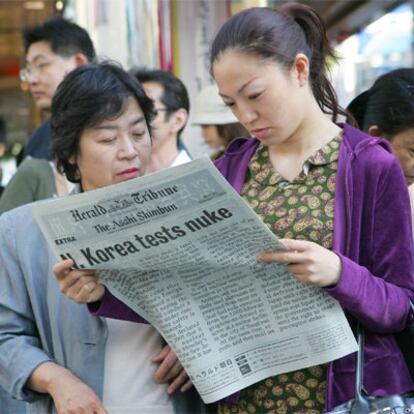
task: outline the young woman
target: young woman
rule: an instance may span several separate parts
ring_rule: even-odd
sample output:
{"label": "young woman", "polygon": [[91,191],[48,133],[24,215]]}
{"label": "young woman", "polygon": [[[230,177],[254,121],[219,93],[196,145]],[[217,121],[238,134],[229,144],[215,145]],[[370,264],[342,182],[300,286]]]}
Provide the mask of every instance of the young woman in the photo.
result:
{"label": "young woman", "polygon": [[[339,109],[334,92],[325,74],[325,58],[332,54],[327,41],[323,22],[312,8],[291,3],[278,11],[262,8],[249,9],[234,16],[219,31],[212,46],[211,69],[223,99],[240,121],[255,138],[233,142],[224,157],[217,161],[218,168],[242,196],[284,242],[288,252],[262,252],[257,259],[264,262],[285,262],[294,277],[303,283],[318,286],[340,302],[352,326],[359,322],[366,330],[364,385],[368,394],[377,396],[403,393],[414,389],[409,373],[392,334],[403,329],[412,317],[409,305],[414,286],[411,232],[408,196],[397,159],[390,153],[389,143],[372,138],[349,126],[335,124]],[[324,366],[313,367],[270,378],[241,391],[239,398],[220,406],[222,413],[263,412],[271,408],[283,412],[321,411],[354,398],[355,370],[355,355],[351,355]]]}
{"label": "young woman", "polygon": [[[123,321],[108,321],[92,316],[86,308],[67,300],[60,292],[51,270],[56,259],[44,239],[28,205],[2,214],[0,221],[0,385],[16,398],[31,402],[28,406],[31,413],[85,414],[182,413],[204,412],[198,396],[171,392],[186,381],[185,373],[168,347],[163,346],[162,339],[158,332],[148,324],[133,324]],[[89,191],[134,178],[145,173],[151,149],[150,126],[153,115],[153,104],[135,78],[118,67],[107,63],[82,66],[68,74],[59,87],[52,104],[52,138],[58,168],[71,181],[78,184],[78,191]],[[168,387],[168,379],[178,377],[178,381]]]}
{"label": "young woman", "polygon": [[[337,124],[336,119],[341,110],[325,73],[325,60],[331,53],[325,34],[323,22],[312,8],[290,2],[282,9],[254,8],[243,11],[230,18],[219,31],[212,45],[211,71],[223,100],[253,137],[233,141],[222,158],[216,161],[218,169],[287,247],[285,252],[258,252],[258,260],[269,263],[287,263],[292,276],[301,282],[323,289],[341,304],[353,328],[360,323],[365,330],[365,388],[370,395],[378,396],[404,393],[413,390],[414,386],[393,334],[403,329],[413,317],[409,304],[410,297],[414,299],[413,252],[408,194],[398,161],[386,141],[370,137],[346,124]],[[355,353],[330,363],[272,377],[251,386],[221,402],[219,408],[220,413],[286,413],[301,412],[318,413],[354,398],[355,383]],[[102,297],[101,312],[110,310],[114,299],[104,293],[101,286],[91,284],[86,290],[69,270],[70,264],[60,263],[55,269],[63,290],[72,298],[85,301]],[[97,293],[93,299],[88,291],[92,289]]]}
{"label": "young woman", "polygon": [[249,135],[245,128],[239,122],[229,108],[225,106],[220,96],[216,85],[209,85],[200,91],[195,100],[193,120],[193,124],[201,126],[202,136],[206,144],[216,151],[209,157],[213,160],[217,159],[223,155],[225,149],[234,138]]}

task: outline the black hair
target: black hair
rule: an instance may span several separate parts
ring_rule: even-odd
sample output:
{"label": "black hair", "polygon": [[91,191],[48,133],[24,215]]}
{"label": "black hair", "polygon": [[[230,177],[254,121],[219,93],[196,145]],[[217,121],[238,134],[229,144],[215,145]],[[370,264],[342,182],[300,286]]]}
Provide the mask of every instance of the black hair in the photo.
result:
{"label": "black hair", "polygon": [[[132,72],[141,83],[152,82],[160,84],[163,88],[163,92],[160,98],[161,101],[167,110],[165,115],[167,120],[168,120],[172,113],[180,109],[185,109],[189,114],[190,108],[190,104],[187,90],[183,82],[170,72],[163,70],[154,70],[138,69]],[[185,127],[185,125],[178,131],[178,137]]]}
{"label": "black hair", "polygon": [[135,99],[142,110],[150,133],[151,134],[150,124],[154,116],[154,108],[152,100],[146,95],[142,86],[135,77],[125,71],[115,62],[106,62],[83,65],[70,72],[59,85],[52,101],[51,114],[52,146],[57,162],[58,170],[66,175],[71,182],[80,182],[77,167],[69,161],[79,153],[79,143],[82,132],[87,128],[92,127],[105,120],[117,118],[124,109],[126,100],[131,97]]}
{"label": "black hair", "polygon": [[283,69],[288,70],[292,67],[295,57],[299,53],[306,55],[310,63],[310,82],[314,96],[318,104],[323,111],[332,115],[332,120],[336,122],[338,114],[346,115],[344,109],[339,106],[335,92],[327,76],[327,57],[337,59],[327,39],[324,22],[314,9],[304,4],[289,2],[276,9],[261,7],[249,8],[234,15],[221,27],[213,42],[210,57],[210,71],[213,76],[213,65],[227,49],[232,49],[253,55],[265,60],[271,60],[280,64]]}
{"label": "black hair", "polygon": [[384,137],[390,139],[396,134],[403,131],[414,127],[414,69],[410,68],[400,68],[387,73],[379,77],[374,83],[370,89],[360,94],[349,104],[347,109],[353,116],[361,129],[367,132],[370,126],[377,125]]}
{"label": "black hair", "polygon": [[43,41],[47,42],[54,53],[63,57],[71,57],[77,53],[81,53],[85,55],[89,62],[94,62],[96,55],[92,41],[87,31],[76,24],[64,19],[60,17],[56,17],[49,20],[40,25],[24,29],[23,34],[24,46],[26,53],[31,45],[37,42]]}

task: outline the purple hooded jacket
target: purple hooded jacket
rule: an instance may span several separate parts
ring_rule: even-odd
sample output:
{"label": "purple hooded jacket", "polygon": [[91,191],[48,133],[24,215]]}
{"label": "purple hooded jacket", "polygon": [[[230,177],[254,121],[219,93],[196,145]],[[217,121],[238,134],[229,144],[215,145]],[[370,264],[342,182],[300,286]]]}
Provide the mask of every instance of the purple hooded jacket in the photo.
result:
{"label": "purple hooded jacket", "polygon": [[[400,351],[392,334],[401,330],[413,319],[409,304],[409,298],[414,298],[413,244],[411,226],[411,212],[407,189],[398,160],[391,152],[389,144],[381,139],[371,137],[345,124],[341,125],[345,131],[339,152],[335,197],[333,251],[340,257],[342,264],[340,280],[335,287],[325,289],[332,297],[339,301],[353,328],[357,318],[365,329],[364,386],[369,395],[381,396],[405,393],[414,390],[414,386]],[[216,166],[232,186],[240,193],[243,186],[249,162],[259,143],[255,138],[239,138],[231,143],[224,156],[216,161]],[[355,353],[330,363],[328,369],[326,404],[327,410],[354,397],[355,381]],[[98,315],[138,321],[142,319],[108,292],[94,313]],[[225,400],[236,402],[238,398],[236,393]]]}

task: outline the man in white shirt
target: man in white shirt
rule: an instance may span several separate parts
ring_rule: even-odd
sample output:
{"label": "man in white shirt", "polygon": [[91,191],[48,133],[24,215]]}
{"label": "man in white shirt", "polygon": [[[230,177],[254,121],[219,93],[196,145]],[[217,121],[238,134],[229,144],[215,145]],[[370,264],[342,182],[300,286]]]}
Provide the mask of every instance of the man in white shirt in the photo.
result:
{"label": "man in white shirt", "polygon": [[155,108],[157,114],[152,123],[152,147],[150,163],[146,172],[155,172],[173,166],[182,164],[191,160],[190,156],[180,140],[180,136],[186,124],[189,114],[189,100],[187,91],[182,81],[168,71],[160,70],[138,70],[134,74],[143,86],[145,91],[154,102]]}

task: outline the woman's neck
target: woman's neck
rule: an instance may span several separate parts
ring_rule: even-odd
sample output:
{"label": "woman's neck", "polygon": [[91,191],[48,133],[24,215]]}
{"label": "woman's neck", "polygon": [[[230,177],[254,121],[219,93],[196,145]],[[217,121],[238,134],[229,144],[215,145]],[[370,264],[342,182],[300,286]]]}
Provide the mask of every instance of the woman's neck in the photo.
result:
{"label": "woman's neck", "polygon": [[314,114],[309,114],[289,138],[279,144],[269,147],[269,154],[270,160],[273,166],[281,175],[287,179],[292,180],[299,174],[303,167],[303,163],[312,155],[339,134],[341,128],[331,121],[319,108]]}

